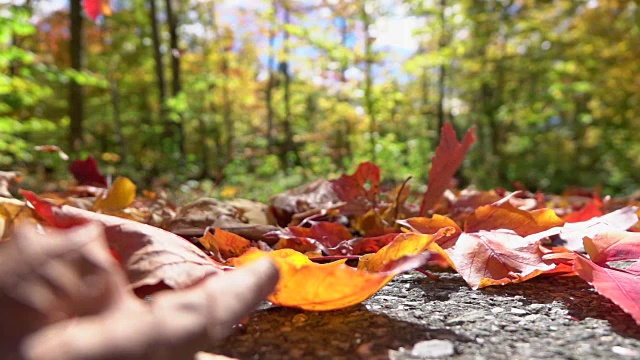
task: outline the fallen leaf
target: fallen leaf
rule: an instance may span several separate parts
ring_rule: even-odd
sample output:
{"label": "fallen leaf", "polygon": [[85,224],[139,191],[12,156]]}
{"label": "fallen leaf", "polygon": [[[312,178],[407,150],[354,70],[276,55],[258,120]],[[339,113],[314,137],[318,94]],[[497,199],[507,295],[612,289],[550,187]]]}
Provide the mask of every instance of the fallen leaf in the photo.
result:
{"label": "fallen leaf", "polygon": [[[370,237],[364,237],[348,240],[346,248],[348,249],[346,253],[341,253],[341,255],[361,255],[369,253],[374,253],[378,251],[382,248],[387,245],[397,237],[398,233],[391,233],[380,236]],[[335,253],[340,251],[334,250],[335,248],[331,250]],[[340,244],[336,247],[336,248],[340,248]]]}
{"label": "fallen leaf", "polygon": [[440,142],[436,149],[435,154],[432,159],[432,164],[429,173],[428,187],[423,197],[419,214],[423,216],[434,207],[442,195],[449,186],[452,179],[455,173],[462,164],[464,157],[471,146],[476,141],[475,126],[468,130],[461,143],[458,140],[455,131],[451,123],[446,122],[441,131]]}
{"label": "fallen leaf", "polygon": [[317,209],[329,209],[342,204],[332,187],[332,183],[326,180],[321,179],[311,183],[292,189],[276,195],[271,198],[268,215],[270,219],[270,224],[286,227],[291,222],[294,215]]}
{"label": "fallen leaf", "polygon": [[465,220],[464,229],[464,233],[474,233],[481,230],[492,230],[507,229],[512,230],[520,236],[525,236],[541,232],[554,227],[560,226],[564,223],[555,213],[552,209],[544,209],[529,211],[521,210],[515,207],[509,202],[510,198],[506,197],[492,204],[479,207]]}
{"label": "fallen leaf", "polygon": [[473,212],[477,208],[481,206],[490,204],[500,200],[503,197],[499,195],[493,190],[489,191],[481,191],[466,189],[461,191],[457,198],[452,200],[451,214]]}
{"label": "fallen leaf", "polygon": [[592,218],[602,216],[603,214],[602,210],[603,204],[602,200],[596,196],[593,200],[588,203],[578,211],[572,213],[564,217],[563,216],[563,220],[568,223],[580,222],[589,220]]}
{"label": "fallen leaf", "polygon": [[628,261],[633,260],[640,261],[640,233],[630,232],[609,232],[595,235],[593,238],[587,237],[584,238],[584,247],[591,260],[597,264],[602,265],[612,261]]}
{"label": "fallen leaf", "polygon": [[317,264],[310,261],[308,257],[294,250],[284,249],[266,253],[255,249],[251,249],[240,257],[235,259],[234,264],[240,266],[254,261],[264,256],[269,256],[279,268],[280,278],[275,291],[268,298],[273,304],[316,311],[333,310],[342,308],[357,304],[369,298],[393,278],[394,274],[371,273],[353,268],[338,262],[334,262],[326,264]]}
{"label": "fallen leaf", "polygon": [[288,228],[292,235],[299,237],[307,237],[316,240],[324,246],[327,247],[333,247],[345,240],[353,239],[353,234],[342,224],[323,221],[322,222],[310,221],[312,227],[308,228],[297,226],[292,226]]}
{"label": "fallen leaf", "polygon": [[574,264],[574,271],[582,278],[593,286],[602,295],[608,298],[626,312],[631,315],[637,324],[640,325],[640,274],[635,274],[621,270],[600,266],[589,260],[581,256],[576,256]]}
{"label": "fallen leaf", "polygon": [[213,234],[207,230],[202,238],[198,239],[205,248],[221,255],[223,259],[227,259],[239,256],[248,250],[251,244],[251,242],[233,233],[225,231],[216,227]]}
{"label": "fallen leaf", "polygon": [[437,214],[434,214],[431,218],[423,217],[416,217],[403,220],[398,220],[397,223],[410,229],[415,232],[426,234],[433,234],[446,227],[450,227],[454,229],[453,233],[442,237],[435,241],[444,249],[449,248],[454,245],[462,231],[456,222],[448,217]]}
{"label": "fallen leaf", "polygon": [[379,272],[386,268],[389,264],[407,256],[415,255],[426,251],[429,247],[429,245],[441,237],[449,235],[453,233],[455,229],[448,227],[440,230],[433,234],[423,234],[407,233],[397,235],[390,243],[379,250],[378,252],[361,257],[357,268],[371,272]]}
{"label": "fallen leaf", "polygon": [[14,228],[22,222],[35,222],[35,217],[32,209],[28,208],[24,202],[16,199],[0,198],[0,238],[5,241],[12,233]]}
{"label": "fallen leaf", "polygon": [[554,246],[562,246],[574,251],[584,252],[583,241],[583,237],[592,237],[600,233],[621,231],[625,231],[633,226],[638,222],[637,207],[633,206],[628,206],[599,217],[595,217],[587,221],[572,223],[566,223],[562,228],[557,239],[553,243]]}
{"label": "fallen leaf", "polygon": [[56,207],[40,199],[33,192],[24,191],[20,192],[33,206],[37,214],[47,221],[49,225],[60,228],[68,228],[92,221],[96,221],[105,226],[105,234],[110,248],[120,258],[132,288],[136,289],[156,286],[159,290],[163,286],[180,289],[188,287],[210,275],[220,272],[223,267],[213,261],[198,248],[186,240],[174,234],[152,226],[117,217],[79,209],[68,206]]}
{"label": "fallen leaf", "polygon": [[338,309],[357,304],[369,298],[385,285],[397,274],[423,265],[428,259],[428,254],[415,254],[392,261],[385,262],[386,266],[379,272],[371,272],[357,269],[344,265],[344,260],[323,264],[314,263],[307,256],[288,248],[267,253],[253,248],[234,260],[234,266],[242,266],[263,257],[268,256],[276,263],[280,272],[280,279],[274,293],[269,296],[269,300],[277,305],[300,308],[306,310],[321,311]]}
{"label": "fallen leaf", "polygon": [[176,215],[167,225],[167,230],[176,233],[181,233],[187,230],[196,229],[197,235],[195,236],[200,236],[204,233],[205,229],[213,225],[219,217],[226,216],[238,219],[238,212],[236,208],[222,201],[212,198],[200,198],[181,207]]}
{"label": "fallen leaf", "polygon": [[354,174],[350,175],[345,174],[335,180],[331,181],[332,188],[339,199],[345,203],[341,208],[341,212],[347,215],[360,215],[365,213],[374,207],[378,195],[381,176],[379,167],[371,162],[365,162],[360,164]]}
{"label": "fallen leaf", "polygon": [[0,171],[0,197],[13,198],[13,197],[9,190],[10,186],[15,183],[20,183],[22,180],[22,175],[20,172],[12,171],[9,172],[5,171]]}
{"label": "fallen leaf", "polygon": [[48,152],[54,152],[58,154],[61,159],[66,161],[69,160],[69,156],[57,146],[55,145],[41,145],[39,146],[35,146],[34,149],[35,151]]}
{"label": "fallen leaf", "polygon": [[104,196],[96,198],[94,205],[94,211],[98,211],[108,213],[113,213],[125,209],[131,205],[135,199],[136,195],[136,185],[129,179],[125,177],[118,177],[113,183]]}
{"label": "fallen leaf", "polygon": [[458,272],[472,289],[476,289],[492,285],[522,282],[554,268],[556,266],[547,264],[542,259],[543,254],[539,247],[539,241],[543,238],[550,235],[550,231],[523,237],[511,230],[503,230],[482,231],[475,233],[465,233],[461,234],[454,246],[446,251]]}
{"label": "fallen leaf", "polygon": [[99,171],[97,162],[92,156],[88,156],[86,160],[75,160],[70,166],[70,170],[74,177],[78,182],[79,185],[87,185],[107,188],[108,186],[107,181],[103,175]]}
{"label": "fallen leaf", "polygon": [[266,215],[268,208],[265,204],[250,200],[246,199],[238,198],[234,198],[236,199],[226,200],[225,203],[232,206],[238,210],[240,216],[245,222],[249,224],[253,224],[268,225],[268,220]]}

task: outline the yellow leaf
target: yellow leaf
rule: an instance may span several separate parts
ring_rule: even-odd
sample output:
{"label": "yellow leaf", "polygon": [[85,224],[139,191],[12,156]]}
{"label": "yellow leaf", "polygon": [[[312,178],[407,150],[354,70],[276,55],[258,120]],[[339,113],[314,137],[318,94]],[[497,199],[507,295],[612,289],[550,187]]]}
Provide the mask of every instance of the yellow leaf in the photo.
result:
{"label": "yellow leaf", "polygon": [[136,186],[131,180],[125,177],[118,177],[114,182],[104,197],[97,198],[94,204],[94,211],[111,212],[122,210],[130,206],[134,201],[136,194]]}
{"label": "yellow leaf", "polygon": [[437,233],[431,235],[412,233],[399,234],[393,241],[379,250],[378,252],[361,257],[357,268],[371,272],[378,272],[385,271],[388,265],[405,257],[415,255],[426,251],[434,241],[442,237],[455,232],[455,229],[451,227],[441,228]]}

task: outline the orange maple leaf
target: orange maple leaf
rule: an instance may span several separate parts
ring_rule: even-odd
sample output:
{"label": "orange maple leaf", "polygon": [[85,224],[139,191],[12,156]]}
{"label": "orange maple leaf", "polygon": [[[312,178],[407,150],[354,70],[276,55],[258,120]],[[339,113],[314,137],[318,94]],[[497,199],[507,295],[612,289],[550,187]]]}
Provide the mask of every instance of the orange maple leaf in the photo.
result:
{"label": "orange maple leaf", "polygon": [[428,259],[428,255],[422,253],[432,242],[448,230],[444,230],[435,235],[402,234],[367,260],[363,260],[358,269],[345,265],[343,260],[325,264],[313,263],[307,256],[290,249],[282,249],[267,253],[256,249],[251,249],[233,261],[235,266],[241,266],[265,256],[271,257],[280,269],[280,279],[274,293],[268,299],[275,304],[309,310],[333,310],[357,304],[369,298],[398,274],[423,265]]}

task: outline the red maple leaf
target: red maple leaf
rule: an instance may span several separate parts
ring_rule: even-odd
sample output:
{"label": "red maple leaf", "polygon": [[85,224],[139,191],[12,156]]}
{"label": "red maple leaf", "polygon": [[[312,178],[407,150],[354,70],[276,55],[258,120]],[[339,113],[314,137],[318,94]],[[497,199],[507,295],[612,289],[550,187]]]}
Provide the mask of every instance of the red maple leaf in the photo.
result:
{"label": "red maple leaf", "polygon": [[73,175],[80,185],[88,185],[102,187],[109,187],[105,178],[100,172],[97,162],[92,156],[88,156],[86,160],[75,160],[70,166],[70,170]]}
{"label": "red maple leaf", "polygon": [[455,131],[450,123],[446,122],[442,128],[440,142],[436,149],[435,154],[432,159],[432,166],[429,172],[428,188],[424,195],[420,209],[420,215],[424,216],[428,210],[432,209],[448,187],[455,173],[462,163],[467,152],[471,146],[476,141],[475,126],[468,130],[461,142],[458,141]]}

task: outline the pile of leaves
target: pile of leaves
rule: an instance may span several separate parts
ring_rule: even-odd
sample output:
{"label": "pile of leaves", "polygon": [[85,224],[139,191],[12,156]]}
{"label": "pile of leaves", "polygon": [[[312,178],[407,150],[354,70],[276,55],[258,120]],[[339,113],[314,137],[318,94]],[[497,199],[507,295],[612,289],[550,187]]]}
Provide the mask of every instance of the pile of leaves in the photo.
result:
{"label": "pile of leaves", "polygon": [[[633,317],[640,325],[640,230],[636,200],[603,198],[598,194],[575,191],[559,196],[524,191],[453,189],[454,176],[475,139],[473,128],[459,141],[451,125],[446,124],[434,156],[425,193],[412,191],[408,180],[392,189],[382,185],[380,168],[369,162],[361,164],[354,173],[332,180],[322,179],[274,196],[267,205],[241,199],[224,202],[206,197],[182,206],[172,205],[162,191],[137,193],[136,185],[122,176],[110,182],[101,174],[94,158],[72,162],[70,169],[78,184],[63,191],[38,194],[25,190],[18,191],[25,201],[4,197],[0,203],[0,221],[3,241],[10,241],[14,228],[24,221],[45,227],[68,229],[90,222],[102,224],[112,254],[125,270],[131,288],[138,296],[147,296],[160,290],[186,288],[209,276],[238,267],[264,257],[270,257],[280,269],[280,281],[269,299],[273,304],[316,311],[337,309],[357,304],[369,298],[401,272],[417,270],[437,281],[435,270],[454,269],[472,288],[519,283],[540,276],[579,276]],[[8,197],[8,184],[19,177],[13,173],[4,173],[0,186]],[[45,151],[59,151],[54,146]]]}

